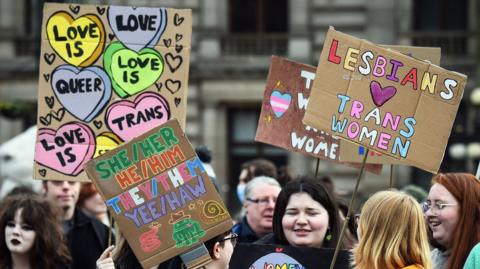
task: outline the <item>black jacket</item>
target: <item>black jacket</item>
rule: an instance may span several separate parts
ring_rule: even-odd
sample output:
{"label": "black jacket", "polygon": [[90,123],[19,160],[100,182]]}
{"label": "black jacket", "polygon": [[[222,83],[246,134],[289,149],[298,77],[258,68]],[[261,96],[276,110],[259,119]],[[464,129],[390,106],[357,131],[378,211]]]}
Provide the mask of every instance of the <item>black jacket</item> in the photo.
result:
{"label": "black jacket", "polygon": [[241,222],[235,224],[232,229],[232,232],[238,235],[238,242],[245,243],[252,243],[258,240],[259,238],[252,229],[248,223],[246,217],[243,217]]}
{"label": "black jacket", "polygon": [[[72,258],[72,269],[96,269],[96,261],[108,246],[108,238],[109,228],[98,220],[87,215],[80,209],[76,207],[73,218],[73,226],[66,236],[68,241],[68,244]],[[112,244],[115,242],[112,239]]]}

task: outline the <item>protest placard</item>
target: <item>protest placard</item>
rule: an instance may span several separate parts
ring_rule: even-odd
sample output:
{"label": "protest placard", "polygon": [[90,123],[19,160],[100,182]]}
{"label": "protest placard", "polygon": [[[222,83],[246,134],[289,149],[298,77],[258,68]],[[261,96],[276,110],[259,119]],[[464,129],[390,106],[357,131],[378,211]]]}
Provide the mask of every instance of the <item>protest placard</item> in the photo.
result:
{"label": "protest placard", "polygon": [[[309,101],[310,92],[313,81],[315,77],[315,67],[307,65],[276,56],[272,56],[271,62],[263,99],[255,140],[283,148],[293,152],[296,152],[317,158],[340,163],[341,139],[334,137],[327,132],[319,131],[303,124],[302,120]],[[368,165],[366,170],[376,173],[380,173],[382,165]],[[356,146],[348,142],[347,147],[354,147]]]}
{"label": "protest placard", "polygon": [[191,36],[191,10],[180,10],[168,8],[150,8],[119,6],[60,4],[45,3],[43,14],[39,78],[37,136],[35,154],[34,177],[38,179],[88,181],[82,166],[89,160],[172,118],[177,118],[184,127],[186,116],[188,77]]}
{"label": "protest placard", "polygon": [[174,119],[88,162],[85,169],[106,202],[108,208],[119,226],[122,233],[127,240],[134,253],[144,268],[149,268],[180,254],[211,238],[232,228],[232,220],[227,210],[197,155],[183,132],[177,120]]}
{"label": "protest placard", "polygon": [[[421,60],[425,60],[435,65],[440,65],[441,53],[441,48],[425,47],[408,46],[390,45],[379,45],[382,47],[389,49],[393,49],[398,51],[404,54],[415,58]],[[340,144],[340,152],[341,160],[347,162],[352,162],[356,163],[361,162],[366,151],[365,147],[359,145],[343,139],[341,139]],[[366,163],[391,164],[406,164],[405,160],[401,159],[397,159],[390,156],[373,151],[370,151]]]}
{"label": "protest placard", "polygon": [[327,33],[309,102],[303,122],[318,129],[323,130],[379,152],[404,160],[411,165],[433,173],[437,172],[442,161],[446,146],[466,82],[466,76],[458,73],[449,71],[433,64],[415,59],[396,51],[383,48],[365,40],[361,40],[334,30],[332,27]]}
{"label": "protest placard", "polygon": [[[244,244],[238,243],[235,247],[229,266],[230,269],[285,269],[289,268],[302,269],[328,269],[334,253],[334,249],[297,247],[278,245]],[[348,251],[343,250],[338,253],[337,261],[334,268],[337,269],[349,269],[349,259],[350,255]]]}

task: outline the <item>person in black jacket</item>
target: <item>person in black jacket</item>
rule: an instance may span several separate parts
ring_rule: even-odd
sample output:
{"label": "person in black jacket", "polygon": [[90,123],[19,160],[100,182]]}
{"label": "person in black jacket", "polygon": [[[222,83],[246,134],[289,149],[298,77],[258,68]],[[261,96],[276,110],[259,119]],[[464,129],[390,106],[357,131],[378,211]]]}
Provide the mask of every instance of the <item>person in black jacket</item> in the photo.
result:
{"label": "person in black jacket", "polygon": [[98,220],[88,216],[76,207],[80,188],[80,182],[58,181],[45,181],[43,185],[44,194],[47,199],[56,204],[62,209],[63,215],[63,230],[66,237],[72,258],[71,269],[83,269],[96,268],[96,261],[108,246],[108,240],[109,228]]}
{"label": "person in black jacket", "polygon": [[244,205],[245,211],[245,215],[240,222],[236,223],[232,229],[233,232],[239,235],[239,242],[244,243],[250,243],[254,242],[265,235],[272,232],[272,224],[275,205],[277,197],[281,190],[279,183],[274,178],[263,176],[259,176],[247,183],[245,190],[245,200]]}

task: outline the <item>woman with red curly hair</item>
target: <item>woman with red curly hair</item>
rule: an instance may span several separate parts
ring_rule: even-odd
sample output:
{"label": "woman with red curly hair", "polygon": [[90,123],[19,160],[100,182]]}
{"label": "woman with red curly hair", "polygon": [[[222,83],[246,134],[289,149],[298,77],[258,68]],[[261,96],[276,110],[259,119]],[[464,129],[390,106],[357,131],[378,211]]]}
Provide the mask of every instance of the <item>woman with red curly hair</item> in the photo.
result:
{"label": "woman with red curly hair", "polygon": [[458,269],[463,267],[467,257],[472,248],[480,241],[480,181],[471,174],[465,173],[446,173],[436,175],[432,180],[433,184],[431,188],[426,202],[423,203],[423,208],[431,238],[431,244],[436,247],[432,252],[433,269]]}
{"label": "woman with red curly hair", "polygon": [[35,195],[14,195],[6,198],[0,205],[0,269],[7,269],[26,268],[37,269],[51,268],[55,269],[62,268],[68,268],[70,260],[67,246],[65,245],[63,233],[60,224],[60,216],[56,207],[51,205],[48,201]]}

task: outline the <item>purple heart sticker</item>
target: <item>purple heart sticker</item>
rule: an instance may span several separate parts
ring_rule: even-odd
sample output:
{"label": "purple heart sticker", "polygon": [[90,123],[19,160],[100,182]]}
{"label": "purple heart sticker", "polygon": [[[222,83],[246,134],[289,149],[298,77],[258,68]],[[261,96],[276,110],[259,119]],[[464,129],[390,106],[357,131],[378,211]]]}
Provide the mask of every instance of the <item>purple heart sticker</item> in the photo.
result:
{"label": "purple heart sticker", "polygon": [[389,100],[396,94],[396,88],[392,86],[388,86],[384,88],[380,85],[380,83],[376,81],[372,81],[370,84],[370,90],[373,102],[378,107],[380,107]]}

